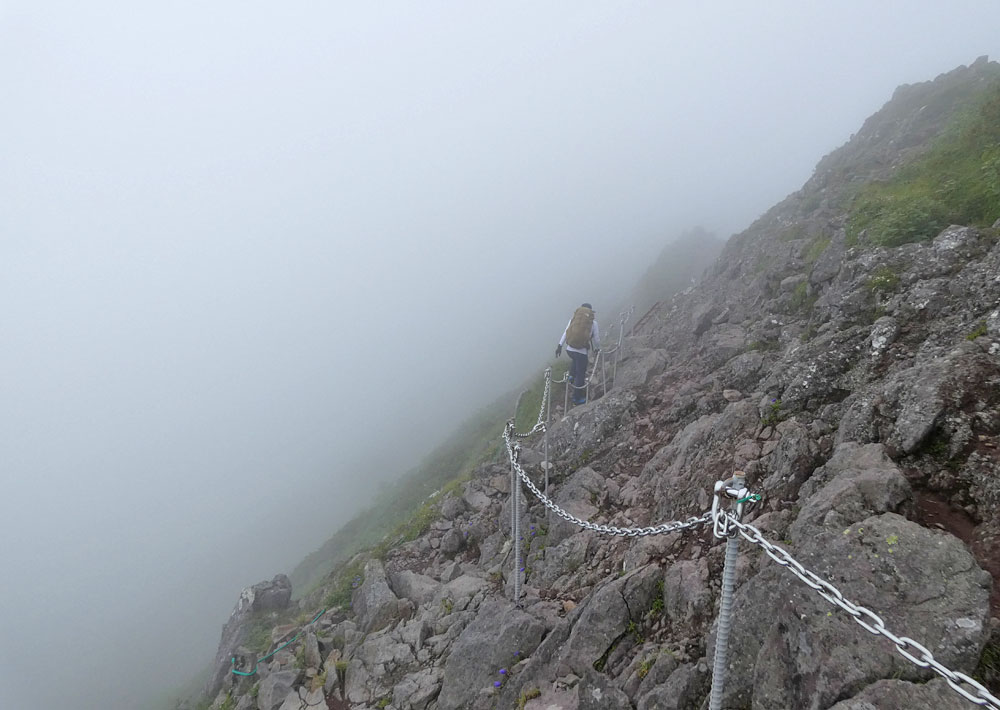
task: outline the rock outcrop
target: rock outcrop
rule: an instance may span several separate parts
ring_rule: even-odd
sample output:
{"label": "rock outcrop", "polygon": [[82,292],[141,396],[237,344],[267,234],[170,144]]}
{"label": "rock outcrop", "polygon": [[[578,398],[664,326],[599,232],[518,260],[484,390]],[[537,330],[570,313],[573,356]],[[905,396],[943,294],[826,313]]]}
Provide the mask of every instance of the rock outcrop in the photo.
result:
{"label": "rock outcrop", "polygon": [[206,689],[209,695],[216,695],[230,675],[231,660],[246,639],[249,623],[254,614],[284,610],[289,606],[292,593],[291,583],[286,575],[278,574],[269,582],[261,582],[246,588],[242,591],[235,607],[223,629],[220,641],[213,664],[213,672]]}

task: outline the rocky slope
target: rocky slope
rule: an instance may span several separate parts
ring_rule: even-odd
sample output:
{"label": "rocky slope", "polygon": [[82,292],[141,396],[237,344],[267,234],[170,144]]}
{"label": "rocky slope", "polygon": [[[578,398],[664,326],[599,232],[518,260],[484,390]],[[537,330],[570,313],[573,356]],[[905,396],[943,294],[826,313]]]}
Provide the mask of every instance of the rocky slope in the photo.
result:
{"label": "rocky slope", "polygon": [[[850,245],[846,228],[852,190],[922,153],[966,100],[1000,75],[999,65],[981,60],[924,84],[905,87],[846,145],[823,159],[808,183],[731,241],[700,283],[646,314],[628,340],[615,387],[601,398],[556,416],[549,430],[555,502],[582,519],[623,526],[647,525],[702,514],[711,507],[713,484],[741,468],[763,500],[745,517],[850,600],[880,613],[889,629],[924,644],[943,665],[983,678],[996,694],[1000,654],[1000,358],[1000,227],[950,226],[931,240],[890,248]],[[724,549],[708,527],[635,539],[611,538],[550,516],[538,501],[525,495],[523,507],[524,593],[519,605],[511,603],[510,469],[502,462],[480,465],[473,479],[442,499],[427,534],[375,556],[362,556],[332,575],[326,587],[298,602],[304,617],[341,600],[248,678],[221,673],[212,707],[271,710],[313,707],[448,710],[467,708],[695,710],[706,707]],[[754,547],[741,546],[724,708],[755,709],[973,708],[933,674],[907,661]],[[542,477],[541,441],[528,438],[521,460],[537,481]],[[247,638],[228,625],[221,666]],[[274,629],[271,649],[299,631],[296,625]]]}

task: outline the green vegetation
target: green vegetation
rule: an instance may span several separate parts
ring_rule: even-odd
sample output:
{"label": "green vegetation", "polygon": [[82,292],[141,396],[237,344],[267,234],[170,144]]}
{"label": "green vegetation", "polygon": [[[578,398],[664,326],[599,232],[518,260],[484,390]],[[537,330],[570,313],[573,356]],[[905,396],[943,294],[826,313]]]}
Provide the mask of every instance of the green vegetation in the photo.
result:
{"label": "green vegetation", "polygon": [[249,650],[259,655],[265,653],[271,645],[272,641],[272,630],[275,625],[275,619],[273,616],[261,614],[255,614],[250,621],[247,638],[244,644]]}
{"label": "green vegetation", "polygon": [[514,395],[509,395],[494,402],[472,417],[446,441],[399,481],[384,488],[371,506],[344,525],[318,550],[306,557],[290,575],[297,598],[309,595],[329,584],[328,575],[360,552],[369,551],[375,556],[382,556],[389,548],[421,535],[436,517],[435,506],[448,492],[460,489],[479,463],[500,458],[502,451],[500,436],[513,407]]}
{"label": "green vegetation", "polygon": [[798,284],[792,293],[789,303],[790,308],[794,312],[806,312],[810,311],[818,298],[818,294],[809,294],[808,282],[804,281]]}
{"label": "green vegetation", "polygon": [[832,240],[830,236],[826,235],[818,235],[811,240],[805,250],[802,256],[803,261],[809,265],[815,264],[818,259],[830,244]]}
{"label": "green vegetation", "polygon": [[761,423],[765,426],[774,427],[780,421],[781,405],[781,399],[772,399],[769,404],[764,416],[761,419]]}
{"label": "green vegetation", "polygon": [[539,688],[535,687],[522,692],[518,700],[518,710],[523,710],[529,700],[535,699],[541,696],[541,692]]}
{"label": "green vegetation", "polygon": [[852,204],[847,230],[849,245],[859,244],[861,232],[866,231],[864,245],[891,247],[932,238],[949,224],[967,224],[988,226],[1000,216],[1000,84],[995,83],[975,104],[952,119],[942,136],[935,141],[927,152],[903,166],[888,181],[869,183],[861,188]]}
{"label": "green vegetation", "polygon": [[231,692],[228,693],[224,702],[219,706],[219,710],[235,710],[236,705],[236,701],[233,697]]}
{"label": "green vegetation", "polygon": [[985,320],[981,320],[976,326],[966,337],[967,340],[972,341],[981,336],[986,335],[987,331],[987,324]]}
{"label": "green vegetation", "polygon": [[987,686],[996,689],[1000,684],[1000,640],[994,635],[993,639],[987,643],[982,652],[978,666],[972,676],[977,680]]}
{"label": "green vegetation", "polygon": [[777,350],[779,346],[778,342],[774,340],[754,340],[747,347],[747,352],[756,351],[760,351],[764,352]]}
{"label": "green vegetation", "polygon": [[890,267],[883,265],[874,270],[868,279],[867,284],[868,289],[874,293],[890,293],[895,291],[898,287],[900,280],[898,276]]}
{"label": "green vegetation", "polygon": [[648,673],[651,669],[655,662],[655,657],[645,659],[641,662],[637,672],[637,675],[640,680],[644,679]]}
{"label": "green vegetation", "polygon": [[778,237],[780,241],[792,241],[804,238],[806,235],[806,228],[804,224],[800,222],[796,222],[783,229],[779,234]]}
{"label": "green vegetation", "polygon": [[349,564],[341,566],[334,577],[332,589],[323,600],[323,606],[327,608],[333,608],[337,607],[346,608],[350,605],[353,591],[363,580],[363,574],[364,566],[363,561],[358,560]]}

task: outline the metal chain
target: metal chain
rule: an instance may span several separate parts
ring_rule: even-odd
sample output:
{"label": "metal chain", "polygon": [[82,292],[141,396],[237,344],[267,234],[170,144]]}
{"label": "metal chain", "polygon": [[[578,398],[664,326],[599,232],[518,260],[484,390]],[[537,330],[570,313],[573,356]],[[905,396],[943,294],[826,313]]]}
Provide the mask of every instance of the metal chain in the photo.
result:
{"label": "metal chain", "polygon": [[663,534],[707,524],[713,519],[710,510],[700,516],[692,517],[685,521],[678,521],[642,528],[622,528],[588,522],[574,516],[561,508],[539,490],[524,471],[518,460],[520,448],[512,442],[512,429],[508,423],[503,436],[509,457],[515,472],[537,499],[561,518],[582,528],[604,534],[626,537],[642,537]]}
{"label": "metal chain", "polygon": [[976,705],[1000,710],[1000,699],[993,695],[980,683],[966,674],[949,669],[936,660],[928,649],[911,638],[897,635],[887,629],[882,618],[870,609],[847,600],[835,586],[808,570],[784,549],[766,540],[756,527],[742,522],[728,511],[718,510],[717,525],[724,516],[727,520],[721,521],[722,527],[733,526],[746,541],[762,548],[768,556],[780,565],[787,568],[808,586],[829,602],[847,612],[856,623],[873,635],[881,635],[892,641],[900,655],[921,668],[929,668],[944,678],[952,689]]}
{"label": "metal chain", "polygon": [[547,367],[544,377],[544,389],[542,395],[540,408],[536,423],[529,431],[522,433],[517,432],[512,429],[511,432],[512,436],[519,439],[527,438],[540,431],[545,431],[545,409],[551,384],[551,369]]}

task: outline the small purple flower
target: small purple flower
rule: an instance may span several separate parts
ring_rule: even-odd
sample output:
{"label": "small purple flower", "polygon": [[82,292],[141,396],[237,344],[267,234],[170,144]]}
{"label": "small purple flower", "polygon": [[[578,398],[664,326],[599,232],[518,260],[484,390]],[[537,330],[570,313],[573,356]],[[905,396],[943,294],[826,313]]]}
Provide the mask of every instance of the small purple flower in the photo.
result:
{"label": "small purple flower", "polygon": [[518,656],[520,655],[520,651],[515,651],[514,654],[514,656]]}
{"label": "small purple flower", "polygon": [[494,687],[496,688],[500,688],[501,686],[501,682],[499,681],[495,681],[494,683]]}
{"label": "small purple flower", "polygon": [[499,670],[499,674],[501,675],[505,675],[507,674],[507,670],[503,668]]}
{"label": "small purple flower", "polygon": [[521,570],[519,571],[523,572],[525,571],[525,567],[523,567],[519,569]]}

